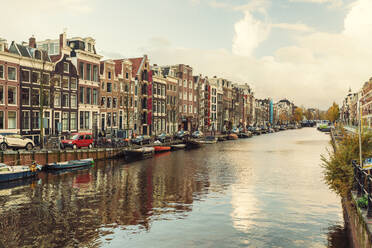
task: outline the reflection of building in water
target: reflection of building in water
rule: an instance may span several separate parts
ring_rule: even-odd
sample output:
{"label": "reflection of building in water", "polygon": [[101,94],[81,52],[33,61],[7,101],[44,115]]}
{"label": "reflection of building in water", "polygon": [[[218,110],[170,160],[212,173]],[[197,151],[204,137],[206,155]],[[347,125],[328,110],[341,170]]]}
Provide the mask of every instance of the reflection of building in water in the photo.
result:
{"label": "reflection of building in water", "polygon": [[148,230],[151,216],[165,213],[160,209],[166,206],[167,212],[178,212],[191,211],[190,205],[193,201],[193,197],[205,187],[205,182],[195,180],[196,166],[192,164],[185,166],[173,162],[155,165],[154,160],[145,160],[126,167],[112,161],[102,165],[98,164],[92,169],[54,175],[50,174],[44,175],[43,184],[34,189],[26,188],[15,196],[26,200],[14,208],[4,209],[0,214],[0,240],[9,247],[31,246],[44,247],[84,246],[95,247],[100,246],[98,239],[107,234],[102,227],[113,227],[133,225],[137,225]]}

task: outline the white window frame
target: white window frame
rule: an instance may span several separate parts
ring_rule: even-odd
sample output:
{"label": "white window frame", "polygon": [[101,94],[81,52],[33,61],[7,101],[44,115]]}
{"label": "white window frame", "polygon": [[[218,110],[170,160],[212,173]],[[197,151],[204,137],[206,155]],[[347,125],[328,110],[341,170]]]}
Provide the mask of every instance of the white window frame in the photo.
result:
{"label": "white window frame", "polygon": [[[8,81],[11,81],[16,82],[18,78],[17,68],[13,66],[7,66],[7,77]],[[15,79],[10,79],[9,76],[9,70],[10,68],[14,68],[15,70]]]}
{"label": "white window frame", "polygon": [[[33,113],[39,113],[39,116],[38,121],[39,123],[40,117],[40,111],[36,110],[37,111],[32,111],[32,113],[30,117],[31,119],[31,123],[30,124],[31,126],[29,127],[33,128],[32,127]],[[40,123],[37,124],[39,124],[39,127],[35,129],[31,129],[33,130],[40,130]]]}
{"label": "white window frame", "polygon": [[23,69],[21,71],[22,74],[22,71],[28,71],[29,72],[29,76],[28,81],[25,81],[24,78],[22,78],[22,82],[31,83],[31,70]]}
{"label": "white window frame", "polygon": [[[17,116],[18,118],[17,111],[15,110],[9,110],[7,114],[7,118],[5,119],[7,119],[8,129],[17,129]],[[10,112],[14,112],[15,114],[15,126],[14,128],[10,128],[9,125],[9,119],[10,121],[9,114]]]}
{"label": "white window frame", "polygon": [[[9,85],[8,84],[7,89],[8,95],[7,93],[8,98],[7,101],[8,99],[7,104],[9,106],[16,106],[17,104],[18,97],[17,93],[18,94],[17,90],[17,86]],[[9,101],[9,88],[15,88],[15,103],[10,104]]]}
{"label": "white window frame", "polygon": [[[62,131],[68,131],[69,127],[69,120],[70,120],[69,116],[69,112],[62,112],[61,119],[62,127]],[[64,114],[67,114],[67,129],[64,129],[63,121],[64,119]]]}
{"label": "white window frame", "polygon": [[[65,73],[69,73],[69,63],[65,62],[63,64],[63,72]],[[65,69],[65,65],[67,65],[67,72]]]}
{"label": "white window frame", "polygon": [[[65,109],[70,107],[70,103],[69,102],[70,98],[68,93],[62,93],[61,96],[61,107]],[[67,95],[67,106],[63,106],[63,95]]]}
{"label": "white window frame", "polygon": [[0,85],[0,86],[3,90],[3,91],[2,95],[3,93],[2,99],[3,97],[3,102],[1,103],[0,101],[0,105],[5,105],[5,89],[4,91],[5,85]]}
{"label": "white window frame", "polygon": [[[61,107],[61,92],[60,91],[56,91],[54,94],[54,104],[53,102],[54,107]],[[56,105],[56,99],[57,99],[56,95],[59,95],[59,103],[60,104]]]}
{"label": "white window frame", "polygon": [[24,122],[23,119],[23,114],[24,112],[28,112],[29,114],[29,118],[28,116],[29,122],[29,128],[24,128],[23,129],[22,124],[21,125],[22,130],[31,130],[31,111],[29,110],[22,110],[22,117],[21,122],[22,123]]}
{"label": "white window frame", "polygon": [[[70,94],[70,103],[71,101],[70,106],[72,108],[77,108],[77,94]],[[75,104],[73,104],[73,96],[75,96]]]}
{"label": "white window frame", "polygon": [[[60,86],[64,89],[69,89],[70,87],[70,78],[67,76],[63,76],[61,79],[61,83],[62,85]],[[67,88],[63,86],[63,79],[66,79],[67,77]]]}
{"label": "white window frame", "polygon": [[[70,112],[70,127],[71,131],[77,131],[78,129],[78,113],[76,112]],[[76,116],[75,121],[76,126],[74,129],[72,126],[72,115],[75,114],[75,118]]]}
{"label": "white window frame", "polygon": [[[22,99],[22,89],[28,89],[29,93],[29,100],[27,105],[25,105],[21,104],[24,106],[31,106],[31,94],[32,96],[31,92],[31,88],[29,87],[21,87],[21,94],[20,92],[21,96]],[[21,102],[22,104],[22,100],[21,98]]]}
{"label": "white window frame", "polygon": [[0,79],[5,79],[5,65],[1,64],[0,63],[0,67],[4,68],[3,69],[3,73],[2,78],[0,75]]}

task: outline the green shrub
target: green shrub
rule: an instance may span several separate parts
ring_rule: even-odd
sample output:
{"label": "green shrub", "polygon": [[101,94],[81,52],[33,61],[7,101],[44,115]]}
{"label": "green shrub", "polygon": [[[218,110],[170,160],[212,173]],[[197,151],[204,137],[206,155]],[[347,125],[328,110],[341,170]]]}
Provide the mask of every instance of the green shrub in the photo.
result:
{"label": "green shrub", "polygon": [[[328,156],[322,155],[321,157],[324,176],[324,180],[331,190],[335,191],[338,194],[343,197],[350,197],[350,194],[353,182],[353,168],[350,161],[355,160],[359,161],[359,140],[358,135],[353,134],[349,134],[342,130],[343,138],[338,142],[336,151],[328,151]],[[372,132],[362,132],[362,158],[372,157]]]}
{"label": "green shrub", "polygon": [[365,196],[361,197],[357,200],[357,204],[359,208],[364,208],[365,210],[368,206],[368,200],[367,195],[363,195]]}

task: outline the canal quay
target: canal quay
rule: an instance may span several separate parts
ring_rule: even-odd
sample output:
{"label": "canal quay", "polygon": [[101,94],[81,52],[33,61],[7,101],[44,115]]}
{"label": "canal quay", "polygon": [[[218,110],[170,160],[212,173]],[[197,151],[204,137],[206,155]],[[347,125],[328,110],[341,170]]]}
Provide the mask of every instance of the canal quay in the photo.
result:
{"label": "canal quay", "polygon": [[324,184],[320,158],[329,147],[330,136],[313,128],[302,128],[293,130],[207,145],[199,149],[162,153],[148,159],[131,162],[116,160],[98,161],[92,168],[59,173],[40,173],[39,179],[31,181],[21,181],[0,189],[0,247],[272,247],[329,247],[342,248],[351,247],[345,226],[340,198]]}

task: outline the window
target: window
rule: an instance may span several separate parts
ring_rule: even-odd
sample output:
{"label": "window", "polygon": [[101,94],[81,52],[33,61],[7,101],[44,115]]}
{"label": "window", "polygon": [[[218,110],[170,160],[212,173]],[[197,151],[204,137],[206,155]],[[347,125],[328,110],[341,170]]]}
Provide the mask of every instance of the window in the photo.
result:
{"label": "window", "polygon": [[111,97],[107,97],[107,108],[111,108]]}
{"label": "window", "polygon": [[39,106],[40,104],[40,102],[39,89],[32,89],[31,100],[31,104],[35,106]]}
{"label": "window", "polygon": [[76,108],[77,106],[77,98],[76,94],[71,94],[71,106],[72,108]]}
{"label": "window", "polygon": [[186,113],[187,111],[187,106],[188,105],[184,104],[183,112]]}
{"label": "window", "polygon": [[44,85],[49,85],[50,83],[50,75],[45,73],[43,73],[42,82]]}
{"label": "window", "polygon": [[21,73],[21,78],[23,82],[30,82],[30,71],[26,70],[22,70]]}
{"label": "window", "polygon": [[61,88],[61,75],[54,75],[53,82],[55,87],[59,88],[60,86]]}
{"label": "window", "polygon": [[39,129],[39,112],[32,112],[32,120],[31,125],[32,123],[32,129]]}
{"label": "window", "polygon": [[69,78],[64,76],[62,79],[62,87],[66,89],[70,88],[69,87]]}
{"label": "window", "polygon": [[188,100],[191,101],[193,100],[193,97],[191,92],[190,91]]}
{"label": "window", "polygon": [[39,84],[40,82],[40,73],[38,72],[32,72],[31,77],[31,82],[34,83]]}
{"label": "window", "polygon": [[154,101],[153,103],[154,113],[157,113],[157,101]]}
{"label": "window", "polygon": [[179,105],[179,110],[180,114],[182,111],[182,107],[183,106]]}
{"label": "window", "polygon": [[71,89],[76,90],[77,88],[77,79],[75,78],[71,78],[71,82],[70,85]]}
{"label": "window", "polygon": [[85,88],[81,87],[79,89],[80,96],[79,99],[79,103],[85,104],[84,103],[84,89]]}
{"label": "window", "polygon": [[162,102],[162,110],[161,108],[162,113],[165,113],[165,104],[166,103]]}
{"label": "window", "polygon": [[105,88],[105,82],[102,82],[101,85],[102,90],[106,89]]}
{"label": "window", "polygon": [[16,93],[17,92],[16,87],[12,86],[8,86],[8,104],[13,105],[17,104],[16,103],[17,98]]}
{"label": "window", "polygon": [[70,114],[70,120],[71,130],[77,130],[77,113],[75,112],[71,113]]}
{"label": "window", "polygon": [[117,106],[117,98],[113,98],[113,108],[116,108]]}
{"label": "window", "polygon": [[111,113],[107,113],[107,126],[110,127],[111,127]]}
{"label": "window", "polygon": [[165,86],[163,84],[162,89],[162,96],[165,96]]}
{"label": "window", "polygon": [[89,80],[91,80],[92,74],[92,65],[91,64],[87,64],[87,75],[86,79]]}
{"label": "window", "polygon": [[88,51],[91,52],[92,51],[92,47],[91,43],[88,43]]}
{"label": "window", "polygon": [[29,106],[30,104],[30,88],[22,88],[21,91],[21,104],[24,106]]}
{"label": "window", "polygon": [[0,111],[0,129],[4,129],[4,112],[2,111]]}
{"label": "window", "polygon": [[189,113],[192,114],[192,105],[189,105]]}
{"label": "window", "polygon": [[130,78],[129,77],[129,73],[127,71],[126,73],[126,79]]}
{"label": "window", "polygon": [[67,94],[62,94],[62,107],[69,107],[69,95]]}
{"label": "window", "polygon": [[101,97],[101,106],[103,106],[104,107],[106,103],[106,97]]}
{"label": "window", "polygon": [[86,91],[87,95],[85,96],[87,97],[86,100],[86,104],[91,104],[92,102],[92,89],[91,88],[87,88]]}
{"label": "window", "polygon": [[161,85],[158,85],[157,92],[157,93],[160,97],[161,93]]}
{"label": "window", "polygon": [[89,129],[90,119],[90,113],[89,111],[85,111],[85,115],[84,122],[85,126],[84,124],[85,129]]}
{"label": "window", "polygon": [[65,62],[64,61],[63,68],[64,73],[69,73],[69,64]]}
{"label": "window", "polygon": [[62,117],[62,129],[63,131],[67,131],[68,129],[68,122],[69,118],[68,117],[68,112],[63,112]]}
{"label": "window", "polygon": [[50,104],[50,97],[49,90],[43,90],[43,106],[49,106]]}
{"label": "window", "polygon": [[117,113],[113,113],[113,126],[117,126]]}
{"label": "window", "polygon": [[107,83],[107,92],[112,92],[112,83]]}
{"label": "window", "polygon": [[60,93],[55,93],[54,98],[54,106],[56,107],[60,107],[61,105],[61,97]]}
{"label": "window", "polygon": [[98,105],[98,93],[97,89],[93,89],[93,103],[94,105]]}
{"label": "window", "polygon": [[16,119],[16,111],[8,111],[8,129],[16,129],[17,120]]}
{"label": "window", "polygon": [[0,65],[0,78],[3,79],[4,79],[4,65]]}
{"label": "window", "polygon": [[16,81],[17,77],[17,71],[15,67],[8,67],[8,80]]}
{"label": "window", "polygon": [[187,83],[186,80],[184,80],[183,85],[185,87],[187,87]]}
{"label": "window", "polygon": [[98,82],[98,66],[97,65],[93,65],[93,81]]}
{"label": "window", "polygon": [[118,84],[114,83],[114,91],[117,91],[117,85]]}
{"label": "window", "polygon": [[194,110],[194,114],[198,113],[197,112],[197,108],[195,106]]}
{"label": "window", "polygon": [[84,63],[80,62],[79,65],[79,73],[80,79],[85,79],[84,70]]}
{"label": "window", "polygon": [[111,79],[111,71],[109,71],[108,74],[108,79]]}
{"label": "window", "polygon": [[22,111],[22,115],[21,124],[22,129],[30,129],[30,112],[28,111]]}

